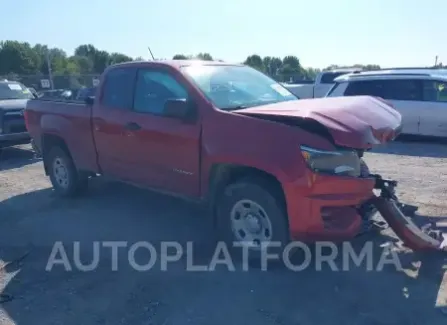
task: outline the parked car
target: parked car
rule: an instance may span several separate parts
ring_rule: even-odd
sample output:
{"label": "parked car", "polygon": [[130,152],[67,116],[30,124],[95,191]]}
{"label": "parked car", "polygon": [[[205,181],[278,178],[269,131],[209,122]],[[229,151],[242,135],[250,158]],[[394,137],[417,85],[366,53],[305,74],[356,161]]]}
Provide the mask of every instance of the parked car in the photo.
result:
{"label": "parked car", "polygon": [[29,143],[30,139],[28,132],[27,133],[24,117],[24,110],[29,99],[34,98],[34,96],[29,89],[22,84],[16,81],[0,80],[0,150],[3,148],[15,145]]}
{"label": "parked car", "polygon": [[403,128],[402,133],[406,134],[428,136],[443,137],[447,137],[447,75],[443,70],[425,69],[394,69],[392,70],[385,70],[354,73],[338,77],[336,83],[327,95],[329,97],[366,95],[380,97],[391,103],[402,116],[403,122]]}
{"label": "parked car", "polygon": [[335,83],[334,79],[344,74],[355,72],[361,70],[352,68],[354,69],[341,69],[326,71],[324,71],[318,74],[314,82],[305,82],[297,84],[283,84],[285,87],[299,98],[305,99],[306,98],[320,98],[325,96]]}
{"label": "parked car", "polygon": [[128,62],[108,67],[102,76],[95,97],[88,97],[85,104],[56,101],[31,100],[27,105],[26,118],[29,131],[43,157],[45,173],[49,176],[56,193],[62,196],[77,195],[86,189],[89,177],[100,175],[207,204],[222,239],[232,244],[236,240],[253,251],[259,251],[261,243],[273,241],[285,243],[291,239],[349,238],[357,234],[362,222],[357,208],[371,197],[376,183],[361,158],[363,151],[374,145],[390,141],[399,133],[401,122],[400,114],[381,100],[368,96],[299,100],[279,83],[250,67],[219,62],[167,61]]}

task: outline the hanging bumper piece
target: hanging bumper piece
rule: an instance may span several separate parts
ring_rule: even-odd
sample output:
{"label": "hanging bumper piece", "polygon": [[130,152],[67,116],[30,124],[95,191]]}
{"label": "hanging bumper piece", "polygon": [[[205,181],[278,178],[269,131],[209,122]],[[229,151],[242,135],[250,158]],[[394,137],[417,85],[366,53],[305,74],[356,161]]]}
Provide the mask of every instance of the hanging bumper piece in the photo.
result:
{"label": "hanging bumper piece", "polygon": [[447,234],[437,229],[434,224],[429,224],[423,227],[418,227],[411,217],[404,214],[401,209],[403,206],[409,212],[415,212],[417,207],[409,205],[404,205],[399,202],[395,194],[396,181],[382,179],[381,175],[370,175],[376,178],[375,189],[380,189],[380,194],[372,198],[370,202],[378,211],[395,233],[407,247],[415,251],[447,251]]}

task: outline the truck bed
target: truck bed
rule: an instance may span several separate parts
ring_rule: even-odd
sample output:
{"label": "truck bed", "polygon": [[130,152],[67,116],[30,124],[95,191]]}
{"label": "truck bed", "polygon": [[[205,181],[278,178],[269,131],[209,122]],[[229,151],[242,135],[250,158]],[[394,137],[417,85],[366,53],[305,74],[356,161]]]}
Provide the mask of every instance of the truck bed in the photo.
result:
{"label": "truck bed", "polygon": [[91,117],[92,111],[92,107],[78,101],[66,101],[34,99],[27,102],[26,110],[27,128],[36,145],[41,151],[44,147],[45,141],[49,141],[52,135],[60,137],[65,140],[66,145],[70,148],[70,152],[75,163],[79,169],[98,172],[97,158],[92,126],[92,121]]}

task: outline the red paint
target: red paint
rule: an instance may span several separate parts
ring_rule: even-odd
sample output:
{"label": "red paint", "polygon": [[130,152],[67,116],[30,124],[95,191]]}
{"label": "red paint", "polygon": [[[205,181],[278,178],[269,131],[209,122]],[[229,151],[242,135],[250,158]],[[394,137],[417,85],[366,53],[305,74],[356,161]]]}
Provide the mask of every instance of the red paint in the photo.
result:
{"label": "red paint", "polygon": [[375,145],[390,141],[397,135],[396,132],[401,124],[401,118],[400,114],[383,100],[368,96],[355,96],[351,97],[334,97],[314,99],[306,99],[295,102],[286,102],[245,109],[238,112],[248,114],[254,114],[277,115],[304,118],[313,120],[327,126],[336,143],[343,146],[360,149],[368,149]]}
{"label": "red paint", "polygon": [[[217,164],[229,164],[253,167],[273,175],[282,185],[286,200],[291,237],[296,239],[335,238],[347,238],[356,234],[360,225],[360,217],[354,208],[371,197],[375,180],[357,178],[319,175],[311,172],[305,163],[299,149],[301,144],[325,150],[335,150],[330,140],[298,128],[250,116],[251,114],[284,115],[314,120],[326,126],[337,144],[355,148],[368,148],[375,142],[384,142],[393,138],[400,126],[400,115],[384,103],[371,97],[348,97],[293,101],[231,112],[217,110],[180,71],[179,66],[191,64],[190,61],[123,63],[120,67],[147,68],[156,67],[167,71],[186,87],[197,106],[197,120],[193,123],[186,123],[176,119],[137,113],[130,110],[116,110],[100,105],[101,91],[100,86],[93,107],[80,104],[34,100],[29,101],[27,108],[28,130],[39,148],[43,134],[56,135],[65,141],[76,164],[79,169],[110,175],[122,180],[194,198],[206,198],[209,190],[211,168]],[[123,125],[136,120],[143,128],[139,131],[127,131]],[[332,220],[337,214],[341,220]],[[325,214],[326,225],[321,211]]]}

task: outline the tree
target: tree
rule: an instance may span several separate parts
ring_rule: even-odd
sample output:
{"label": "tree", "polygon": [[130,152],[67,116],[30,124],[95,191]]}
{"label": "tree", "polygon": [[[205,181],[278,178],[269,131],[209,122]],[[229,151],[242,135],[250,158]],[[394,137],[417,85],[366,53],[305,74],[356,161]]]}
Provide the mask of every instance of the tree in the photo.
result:
{"label": "tree", "polygon": [[196,59],[208,61],[212,61],[213,60],[212,56],[208,53],[200,53],[196,55]]}
{"label": "tree", "polygon": [[304,69],[304,70],[306,74],[306,80],[315,80],[318,73],[322,72],[321,71],[320,69],[310,68],[306,68],[308,69]]}
{"label": "tree", "polygon": [[74,55],[78,56],[82,56],[92,58],[94,58],[96,53],[98,50],[91,44],[85,44],[83,45],[79,45],[75,50]]}
{"label": "tree", "polygon": [[92,73],[93,69],[93,61],[89,58],[85,56],[81,56],[75,55],[68,59],[70,65],[76,66],[79,73],[82,74],[88,74]]}
{"label": "tree", "polygon": [[271,76],[273,77],[277,75],[279,71],[279,70],[283,63],[281,59],[280,58],[267,56],[263,58],[263,64],[264,68],[263,70]]}
{"label": "tree", "polygon": [[22,43],[15,41],[5,41],[0,44],[0,74],[6,75],[11,73],[22,74],[34,74],[38,72],[40,64],[40,59],[38,55],[31,47],[29,43]]}
{"label": "tree", "polygon": [[186,60],[189,58],[185,55],[181,54],[177,54],[173,56],[173,60]]}
{"label": "tree", "polygon": [[304,79],[305,75],[305,74],[300,64],[299,59],[295,56],[286,56],[282,61],[283,63],[279,70],[279,74],[283,77],[283,81],[297,80]]}
{"label": "tree", "polygon": [[110,56],[108,52],[104,51],[97,50],[93,58],[93,72],[97,74],[99,74],[103,72],[110,64]]}
{"label": "tree", "polygon": [[260,71],[264,71],[265,70],[262,58],[258,55],[257,54],[253,54],[253,55],[248,56],[244,62],[244,64],[249,66]]}
{"label": "tree", "polygon": [[110,54],[110,64],[115,64],[132,61],[134,60],[130,57],[126,55],[119,53],[114,53]]}
{"label": "tree", "polygon": [[[97,48],[92,44],[80,44],[70,57],[64,50],[58,48],[51,48],[44,44],[36,44],[32,47],[29,43],[10,40],[0,42],[0,77],[5,77],[13,79],[19,79],[33,85],[40,83],[40,79],[48,75],[48,59],[49,59],[54,80],[63,80],[60,85],[75,87],[80,81],[82,85],[91,81],[90,75],[102,73],[109,65],[132,61],[132,57],[122,53],[104,51]],[[263,57],[257,54],[252,54],[247,57],[243,63],[267,74],[279,81],[297,81],[305,79],[311,80],[322,70],[313,68],[303,68],[297,56],[289,55],[283,58],[269,56]],[[206,52],[201,52],[196,55],[182,54],[173,55],[173,60],[188,60],[192,59],[213,60],[212,54]],[[349,67],[355,67],[364,70],[373,70],[380,69],[380,65],[372,64],[355,64]],[[346,68],[345,66],[331,65],[323,70],[341,68]],[[143,57],[139,57],[134,60],[144,61]],[[439,63],[436,67],[443,67],[442,63]],[[82,74],[85,80],[83,81]]]}

